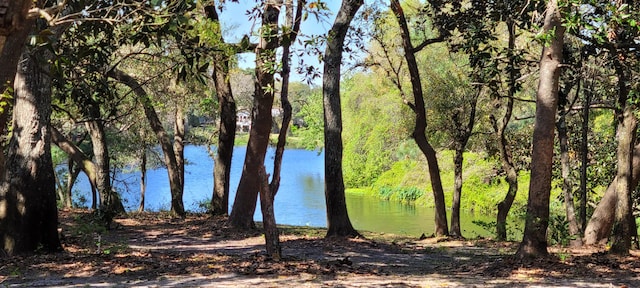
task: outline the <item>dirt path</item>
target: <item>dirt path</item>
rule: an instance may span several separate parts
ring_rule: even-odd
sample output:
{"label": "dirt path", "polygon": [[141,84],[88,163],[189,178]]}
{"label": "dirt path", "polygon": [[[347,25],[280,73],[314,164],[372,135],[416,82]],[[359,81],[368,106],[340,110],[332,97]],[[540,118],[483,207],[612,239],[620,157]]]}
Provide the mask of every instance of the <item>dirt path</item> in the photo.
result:
{"label": "dirt path", "polygon": [[640,265],[637,251],[624,258],[614,257],[591,249],[579,250],[553,250],[557,258],[529,263],[523,263],[512,258],[516,244],[483,240],[438,242],[434,239],[417,240],[366,233],[368,239],[332,240],[322,239],[324,230],[287,227],[281,229],[284,261],[275,262],[265,257],[263,239],[259,232],[241,233],[226,227],[224,219],[201,216],[191,216],[183,220],[171,219],[158,214],[143,214],[130,219],[118,219],[115,229],[103,232],[95,227],[91,215],[76,211],[61,213],[65,252],[54,255],[40,255],[0,260],[0,286],[11,287],[247,287],[251,286],[272,287],[606,287],[640,287]]}

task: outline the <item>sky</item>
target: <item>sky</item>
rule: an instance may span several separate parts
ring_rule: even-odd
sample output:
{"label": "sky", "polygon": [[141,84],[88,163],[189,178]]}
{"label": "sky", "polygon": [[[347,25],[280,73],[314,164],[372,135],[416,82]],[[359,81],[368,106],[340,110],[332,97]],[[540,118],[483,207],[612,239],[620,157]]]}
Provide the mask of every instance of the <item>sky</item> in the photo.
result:
{"label": "sky", "polygon": [[[254,32],[259,28],[259,23],[255,23],[249,19],[246,12],[256,5],[256,0],[240,0],[237,3],[226,1],[224,10],[220,12],[220,20],[223,27],[225,41],[229,43],[238,42],[245,34],[251,34],[252,28]],[[332,26],[336,14],[340,7],[341,1],[335,0],[325,0],[330,12],[329,18],[317,21],[315,17],[311,15],[301,25],[301,33],[309,35],[316,35],[325,34]],[[255,55],[252,53],[245,53],[241,55],[238,64],[240,68],[255,68]],[[303,81],[303,76],[296,73],[296,69],[299,58],[295,55],[291,62],[292,66],[291,73],[291,81]],[[308,56],[304,55],[302,60],[306,63],[311,64],[317,67],[322,71],[322,67],[318,60],[317,56]],[[312,84],[317,85],[321,84],[321,79],[315,79]],[[298,48],[302,47],[298,43],[297,48]],[[292,50],[296,48],[292,46]]]}

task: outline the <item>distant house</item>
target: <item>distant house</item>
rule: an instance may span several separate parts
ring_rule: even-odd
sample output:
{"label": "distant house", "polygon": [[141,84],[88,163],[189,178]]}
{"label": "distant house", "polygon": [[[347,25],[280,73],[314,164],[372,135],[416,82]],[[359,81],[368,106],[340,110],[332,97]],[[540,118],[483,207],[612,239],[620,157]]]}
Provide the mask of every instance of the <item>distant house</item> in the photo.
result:
{"label": "distant house", "polygon": [[276,117],[281,116],[282,112],[280,108],[272,108],[271,111],[272,117]]}
{"label": "distant house", "polygon": [[251,116],[249,111],[245,110],[241,110],[237,112],[236,125],[236,131],[241,132],[249,132],[249,131],[251,127]]}
{"label": "distant house", "polygon": [[[236,129],[237,132],[248,132],[251,128],[251,114],[249,110],[245,109],[242,109],[237,112]],[[282,114],[282,110],[279,108],[271,108],[271,114],[273,118],[280,117]],[[277,125],[276,124],[275,129],[272,133],[278,133]]]}

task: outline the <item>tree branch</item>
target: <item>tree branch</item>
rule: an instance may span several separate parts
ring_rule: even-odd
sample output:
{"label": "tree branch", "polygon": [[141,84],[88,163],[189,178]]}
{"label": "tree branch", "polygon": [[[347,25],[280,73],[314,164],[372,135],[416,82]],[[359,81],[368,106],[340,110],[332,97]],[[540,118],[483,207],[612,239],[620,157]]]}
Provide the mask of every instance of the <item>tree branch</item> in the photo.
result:
{"label": "tree branch", "polygon": [[445,37],[443,36],[439,36],[439,37],[428,39],[424,41],[418,45],[413,48],[413,53],[416,53],[420,51],[426,47],[432,44],[444,42],[445,41]]}

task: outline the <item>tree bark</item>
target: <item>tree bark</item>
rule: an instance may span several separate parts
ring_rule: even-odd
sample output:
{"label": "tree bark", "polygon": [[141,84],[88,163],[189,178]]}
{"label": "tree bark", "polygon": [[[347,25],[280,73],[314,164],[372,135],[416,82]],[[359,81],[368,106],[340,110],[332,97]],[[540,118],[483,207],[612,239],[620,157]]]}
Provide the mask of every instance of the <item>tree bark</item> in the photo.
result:
{"label": "tree bark", "polygon": [[185,118],[182,106],[177,103],[175,112],[174,133],[174,143],[173,147],[178,171],[179,181],[180,179],[179,185],[184,188],[184,176],[185,172],[184,149],[185,123]]}
{"label": "tree bark", "polygon": [[587,223],[587,199],[588,195],[587,190],[587,174],[589,146],[588,145],[589,117],[590,112],[591,96],[592,94],[591,89],[584,89],[585,100],[584,101],[582,113],[581,142],[581,156],[580,179],[580,202],[579,215],[581,226],[581,230],[582,232],[586,231]]}
{"label": "tree bark", "polygon": [[463,149],[456,148],[454,154],[454,191],[452,199],[451,218],[451,224],[450,235],[454,237],[462,237],[460,223],[460,212],[462,185],[462,176],[463,154]]}
{"label": "tree bark", "polygon": [[[0,95],[0,103],[13,103],[13,100],[4,96],[5,92],[9,89],[13,88],[13,82],[16,75],[18,64],[25,46],[25,42],[35,23],[35,19],[27,19],[28,12],[35,2],[28,0],[10,0],[11,3],[4,14],[0,14]],[[5,109],[0,109],[0,135],[6,135],[7,131],[7,124],[9,120],[9,112],[5,105]],[[0,152],[0,181],[5,175],[5,154]],[[5,144],[4,139],[0,139],[0,151],[5,151]]]}
{"label": "tree bark", "polygon": [[427,159],[436,212],[435,215],[435,236],[445,236],[449,234],[447,221],[446,210],[438,160],[437,161],[436,152],[428,141],[425,133],[426,125],[426,112],[421,82],[418,68],[414,53],[414,49],[411,43],[409,31],[404,13],[398,0],[392,0],[390,5],[399,23],[404,50],[404,54],[410,74],[414,99],[414,104],[409,104],[416,116],[414,130],[412,136],[422,153]]}
{"label": "tree bark", "polygon": [[632,225],[633,220],[631,193],[633,189],[631,185],[632,163],[632,157],[631,153],[635,138],[637,124],[632,107],[627,106],[623,112],[622,119],[618,125],[618,146],[617,157],[618,171],[616,176],[618,180],[616,186],[617,198],[615,212],[615,220],[612,231],[612,242],[610,252],[616,254],[620,254],[624,255],[628,254],[631,247],[632,229],[636,225]]}
{"label": "tree bark", "polygon": [[560,68],[562,57],[565,29],[562,25],[560,13],[556,0],[550,0],[547,4],[546,14],[542,33],[552,33],[550,42],[543,48],[540,63],[540,76],[536,98],[536,118],[533,135],[533,142],[531,168],[531,177],[527,209],[527,214],[523,239],[516,254],[519,258],[534,258],[548,255],[546,234],[549,218],[549,204],[553,158],[555,116],[557,111]]}
{"label": "tree bark", "polygon": [[[49,252],[59,251],[62,249],[57,231],[58,219],[53,165],[50,152],[50,133],[48,128],[51,112],[51,87],[48,62],[44,61],[40,64],[36,58],[36,53],[24,52],[15,77],[15,103],[13,117],[13,132],[9,145],[6,175],[0,186],[0,236],[1,248],[5,255],[32,253],[39,249]],[[46,59],[49,52],[44,52]]]}
{"label": "tree bark", "polygon": [[[596,207],[589,221],[585,231],[583,242],[586,245],[604,245],[607,241],[612,229],[615,217],[616,204],[618,200],[617,186],[618,178],[617,175],[612,181],[605,191],[604,195]],[[636,187],[640,181],[640,144],[636,144],[633,150],[632,161],[632,168],[631,187]]]}
{"label": "tree bark", "polygon": [[622,64],[619,59],[625,57],[621,51],[614,51],[614,65],[618,82],[618,107],[620,107],[616,114],[618,121],[617,176],[617,183],[616,187],[617,197],[615,212],[614,211],[615,219],[612,232],[612,242],[610,252],[615,254],[628,255],[631,247],[631,239],[636,233],[632,207],[632,193],[636,186],[631,186],[632,178],[632,170],[633,162],[632,151],[636,138],[637,121],[634,114],[636,106],[628,103],[630,90],[627,86],[630,80]]}
{"label": "tree bark", "polygon": [[563,112],[558,121],[556,126],[557,128],[560,148],[561,168],[563,183],[562,187],[564,199],[566,217],[569,227],[569,233],[571,237],[570,246],[575,247],[580,247],[582,244],[582,240],[580,236],[581,233],[578,222],[576,218],[572,184],[570,178],[570,171],[571,169],[569,161],[569,147],[566,122],[566,113]]}
{"label": "tree bark", "polygon": [[186,216],[183,201],[183,194],[184,188],[181,184],[181,179],[176,156],[174,152],[170,138],[158,117],[151,100],[146,92],[136,79],[122,71],[116,68],[107,72],[107,76],[112,78],[127,86],[133,90],[142,106],[146,117],[160,144],[164,157],[164,161],[166,166],[170,184],[171,198],[171,207],[170,214],[181,217]]}
{"label": "tree bark", "polygon": [[363,4],[363,0],[343,0],[342,4],[332,28],[329,30],[324,57],[323,92],[325,159],[325,198],[327,213],[327,223],[328,229],[326,237],[355,237],[360,235],[353,227],[349,218],[346,204],[342,162],[343,156],[342,129],[342,120],[340,92],[340,71],[344,41],[351,22],[358,10]]}
{"label": "tree bark", "polygon": [[281,247],[279,239],[279,232],[276,224],[274,212],[273,201],[274,196],[272,193],[268,180],[269,176],[266,172],[266,169],[263,164],[259,171],[258,176],[260,183],[260,199],[265,237],[266,249],[267,255],[276,261],[281,260]]}
{"label": "tree bark", "polygon": [[[212,214],[217,215],[224,215],[228,214],[230,186],[230,175],[236,129],[236,117],[237,109],[230,82],[229,69],[229,60],[230,56],[223,53],[219,53],[214,56],[213,74],[212,76],[214,83],[219,104],[219,113],[220,117],[218,142],[216,153],[214,160],[214,183],[211,207]],[[214,6],[210,5],[205,8],[206,15],[211,20],[219,23],[219,18]],[[221,31],[218,26],[214,33],[220,34],[220,42],[224,43]]]}
{"label": "tree bark", "polygon": [[254,227],[253,216],[255,212],[257,196],[260,189],[260,180],[256,177],[264,163],[271,130],[272,118],[271,110],[273,106],[274,96],[274,73],[272,65],[276,62],[275,51],[278,45],[278,21],[282,0],[266,1],[265,9],[262,15],[262,34],[256,49],[256,79],[252,115],[252,122],[242,174],[237,191],[232,211],[229,218],[230,224],[236,228],[247,229]]}
{"label": "tree bark", "polygon": [[110,217],[119,214],[124,214],[125,210],[119,195],[111,188],[110,169],[110,161],[107,142],[104,125],[100,119],[99,110],[95,114],[91,115],[93,120],[86,122],[85,123],[91,139],[93,150],[95,165],[95,169],[97,189],[100,195],[100,204],[99,208]]}

